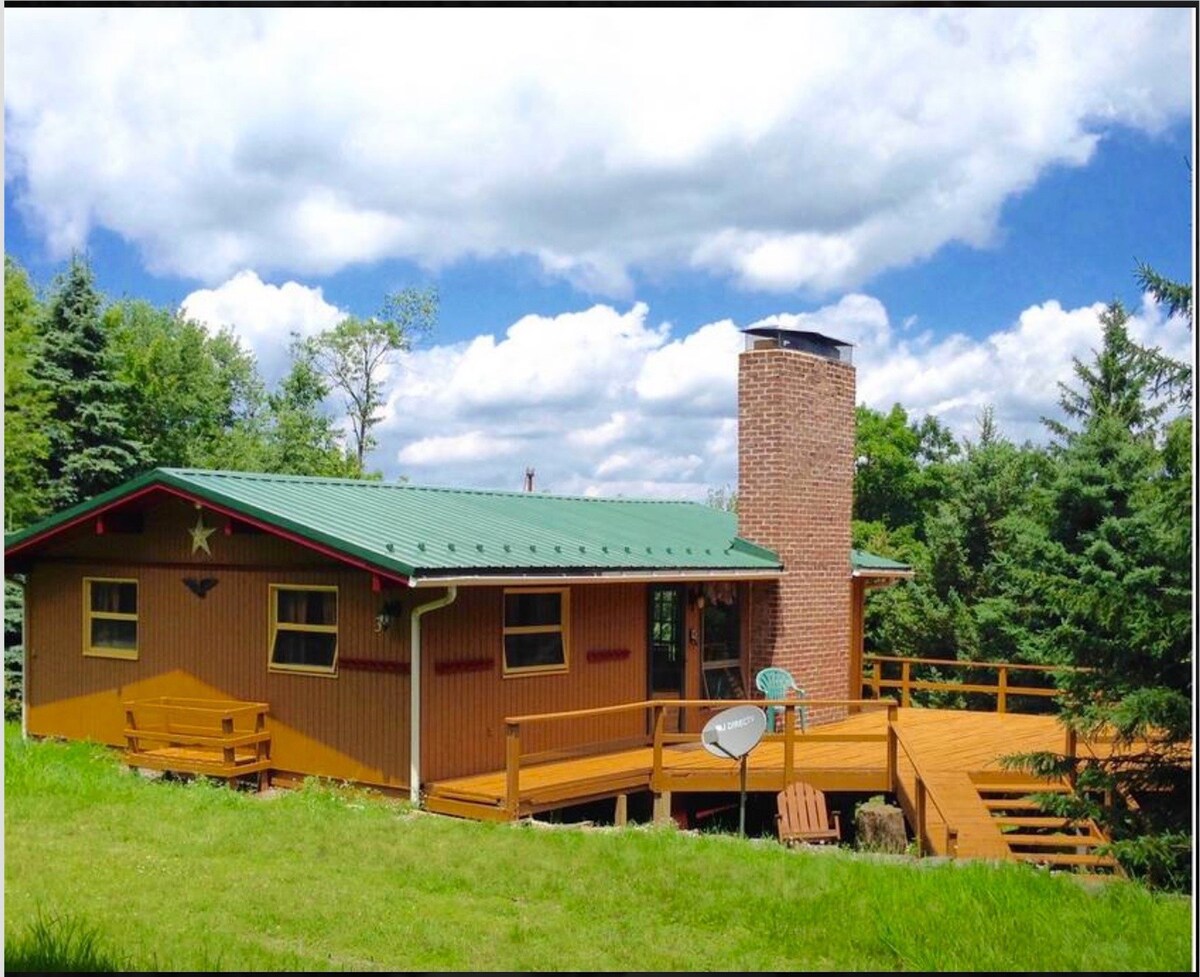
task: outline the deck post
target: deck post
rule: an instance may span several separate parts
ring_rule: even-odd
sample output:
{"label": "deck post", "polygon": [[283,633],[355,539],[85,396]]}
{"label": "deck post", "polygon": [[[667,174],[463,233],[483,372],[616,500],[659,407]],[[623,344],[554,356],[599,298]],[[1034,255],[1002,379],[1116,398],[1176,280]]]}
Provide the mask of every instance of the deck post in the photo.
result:
{"label": "deck post", "polygon": [[1001,714],[1006,714],[1008,682],[1008,668],[1002,664],[999,669],[999,687],[997,705],[998,712]]}
{"label": "deck post", "polygon": [[521,749],[520,740],[520,731],[518,723],[506,722],[506,808],[511,818],[515,820],[519,813],[519,769]]}
{"label": "deck post", "polygon": [[783,789],[792,783],[794,779],[795,722],[794,707],[789,703],[784,706],[784,766]]}
{"label": "deck post", "polygon": [[916,779],[916,833],[917,853],[919,857],[924,856],[925,852],[924,836],[926,816],[926,807],[927,801],[925,785],[918,772]]}
{"label": "deck post", "polygon": [[663,742],[665,719],[665,708],[656,702],[653,707],[655,714],[653,742],[653,760],[651,785],[654,790],[658,791],[663,775]]}
{"label": "deck post", "polygon": [[882,663],[878,660],[874,660],[872,670],[872,684],[874,697],[877,701],[881,697]]}
{"label": "deck post", "polygon": [[911,663],[905,660],[902,664],[902,706],[906,708],[910,707],[911,703]]}
{"label": "deck post", "polygon": [[625,827],[627,823],[627,794],[622,793],[617,795],[615,799],[614,822],[614,826],[619,827]]}
{"label": "deck post", "polygon": [[895,725],[897,720],[897,707],[893,702],[887,706],[887,761],[886,776],[889,792],[896,792],[898,788],[898,772],[897,765],[898,743]]}
{"label": "deck post", "polygon": [[1066,730],[1065,743],[1065,748],[1064,752],[1069,759],[1074,760],[1077,754],[1078,740],[1078,735],[1076,730],[1072,727],[1068,726]]}
{"label": "deck post", "polygon": [[660,825],[673,823],[671,813],[672,795],[670,790],[656,792],[654,795],[653,808],[653,820],[656,825]]}

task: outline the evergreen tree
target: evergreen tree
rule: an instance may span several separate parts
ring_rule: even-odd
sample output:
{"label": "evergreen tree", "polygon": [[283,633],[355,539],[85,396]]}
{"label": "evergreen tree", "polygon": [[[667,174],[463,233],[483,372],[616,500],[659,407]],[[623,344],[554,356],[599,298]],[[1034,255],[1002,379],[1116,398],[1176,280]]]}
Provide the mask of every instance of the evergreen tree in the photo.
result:
{"label": "evergreen tree", "polygon": [[[1051,490],[1046,539],[1057,552],[1058,573],[1043,571],[1042,601],[1056,610],[1059,620],[1050,637],[1075,670],[1064,677],[1063,719],[1083,736],[1110,735],[1116,739],[1114,756],[1100,759],[1041,754],[1013,759],[1037,771],[1070,774],[1079,788],[1074,796],[1055,802],[1058,812],[1094,818],[1109,829],[1117,855],[1128,868],[1157,884],[1181,886],[1190,882],[1191,836],[1190,757],[1180,753],[1190,741],[1192,686],[1191,418],[1182,415],[1163,427],[1153,425],[1163,405],[1150,405],[1153,378],[1126,333],[1119,307],[1111,307],[1105,318],[1105,340],[1093,367],[1075,366],[1084,389],[1063,389],[1062,409],[1083,422],[1077,430],[1059,424],[1055,433],[1066,434]],[[1117,801],[1110,807],[1098,803],[1100,792]]]}
{"label": "evergreen tree", "polygon": [[[1168,406],[1164,403],[1151,403],[1147,396],[1152,371],[1146,357],[1146,351],[1129,337],[1127,329],[1128,314],[1120,302],[1114,302],[1101,314],[1100,321],[1103,328],[1102,348],[1094,353],[1094,365],[1086,364],[1076,356],[1073,368],[1081,390],[1060,382],[1060,407],[1067,417],[1084,425],[1109,415],[1135,435],[1151,431]],[[1069,441],[1076,432],[1065,422],[1043,417],[1043,423],[1062,441]]]}
{"label": "evergreen tree", "polygon": [[[1153,378],[1153,393],[1186,405],[1191,403],[1193,379],[1193,372],[1190,365],[1165,355],[1158,348],[1145,350],[1146,362]],[[1162,305],[1169,316],[1180,316],[1184,318],[1189,328],[1193,326],[1193,289],[1186,284],[1165,277],[1143,262],[1138,262],[1135,277],[1144,291],[1148,292]]]}
{"label": "evergreen tree", "polygon": [[57,281],[49,301],[40,356],[33,361],[31,375],[49,399],[47,478],[47,500],[51,509],[60,509],[100,493],[135,475],[145,462],[143,446],[129,436],[130,425],[126,410],[127,392],[114,376],[107,336],[101,321],[101,298],[95,287],[92,271],[84,259],[75,255],[65,273]]}
{"label": "evergreen tree", "polygon": [[5,255],[4,338],[5,409],[4,426],[4,510],[6,531],[11,531],[29,523],[45,512],[46,500],[44,496],[45,468],[49,452],[46,424],[49,408],[46,391],[30,380],[31,365],[39,354],[39,322],[43,312],[32,284],[25,272],[13,259]]}

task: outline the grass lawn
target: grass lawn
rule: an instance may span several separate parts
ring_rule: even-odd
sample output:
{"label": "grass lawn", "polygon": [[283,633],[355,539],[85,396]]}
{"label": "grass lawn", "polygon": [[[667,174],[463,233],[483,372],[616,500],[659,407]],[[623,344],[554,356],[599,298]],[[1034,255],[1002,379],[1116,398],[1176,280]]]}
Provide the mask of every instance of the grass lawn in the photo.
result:
{"label": "grass lawn", "polygon": [[74,943],[77,954],[120,969],[429,970],[1190,970],[1191,899],[1153,895],[1129,882],[1090,886],[1022,866],[898,864],[837,853],[788,852],[773,843],[663,830],[554,830],[474,823],[420,814],[366,793],[316,787],[259,796],[210,785],[151,782],[122,770],[114,754],[86,744],[24,743],[11,724],[5,740],[5,939],[7,969],[30,965],[38,948],[57,938]]}

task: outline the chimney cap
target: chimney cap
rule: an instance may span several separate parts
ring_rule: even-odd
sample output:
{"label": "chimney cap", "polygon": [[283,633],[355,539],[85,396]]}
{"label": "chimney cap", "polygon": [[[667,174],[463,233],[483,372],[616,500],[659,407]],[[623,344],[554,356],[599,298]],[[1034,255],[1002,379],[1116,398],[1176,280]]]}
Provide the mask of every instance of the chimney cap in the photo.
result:
{"label": "chimney cap", "polygon": [[747,349],[759,348],[765,339],[776,347],[810,353],[832,360],[849,363],[852,359],[852,343],[812,331],[797,330],[775,325],[762,325],[741,330],[747,337]]}

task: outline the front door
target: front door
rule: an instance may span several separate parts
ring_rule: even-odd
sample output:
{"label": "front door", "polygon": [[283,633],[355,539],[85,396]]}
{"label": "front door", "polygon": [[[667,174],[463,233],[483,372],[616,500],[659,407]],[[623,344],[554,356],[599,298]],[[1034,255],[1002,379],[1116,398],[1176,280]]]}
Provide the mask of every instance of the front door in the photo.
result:
{"label": "front door", "polygon": [[[647,646],[649,696],[653,699],[679,699],[683,697],[685,685],[687,639],[685,625],[685,589],[681,586],[656,586],[648,587],[648,625]],[[677,731],[682,728],[681,712],[677,709],[667,713],[668,728]]]}

